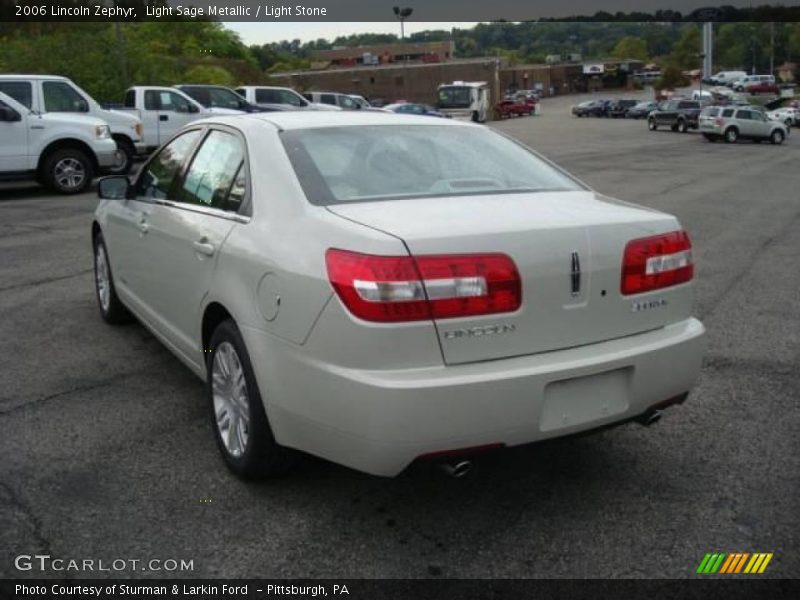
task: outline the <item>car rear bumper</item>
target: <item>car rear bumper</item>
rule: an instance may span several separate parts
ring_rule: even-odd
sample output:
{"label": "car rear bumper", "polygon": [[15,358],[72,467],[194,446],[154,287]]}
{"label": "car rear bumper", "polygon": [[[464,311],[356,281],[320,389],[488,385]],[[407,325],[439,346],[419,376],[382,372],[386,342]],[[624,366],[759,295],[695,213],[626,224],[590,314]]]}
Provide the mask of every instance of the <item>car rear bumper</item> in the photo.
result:
{"label": "car rear bumper", "polygon": [[600,343],[534,355],[462,365],[393,370],[369,371],[345,368],[312,360],[299,348],[283,344],[277,351],[257,330],[243,330],[277,442],[371,474],[393,477],[422,455],[496,444],[511,446],[567,435],[626,421],[671,398],[676,398],[691,389],[700,371],[704,346],[704,327],[697,319],[689,319],[657,330]]}

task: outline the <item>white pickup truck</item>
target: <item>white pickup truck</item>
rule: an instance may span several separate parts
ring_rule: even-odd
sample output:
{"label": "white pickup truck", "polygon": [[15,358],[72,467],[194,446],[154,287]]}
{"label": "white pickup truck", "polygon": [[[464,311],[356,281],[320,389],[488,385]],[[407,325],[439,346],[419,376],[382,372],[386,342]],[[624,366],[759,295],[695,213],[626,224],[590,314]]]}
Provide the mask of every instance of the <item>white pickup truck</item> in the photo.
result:
{"label": "white pickup truck", "polygon": [[0,180],[18,180],[33,179],[60,193],[71,194],[85,190],[95,174],[116,164],[118,159],[117,146],[111,136],[109,127],[104,121],[91,116],[58,112],[38,113],[0,91]]}
{"label": "white pickup truck", "polygon": [[130,170],[135,156],[144,152],[145,148],[142,140],[143,128],[141,121],[135,116],[122,111],[105,110],[88,94],[68,78],[48,75],[15,75],[5,74],[0,76],[0,92],[4,93],[37,114],[62,113],[79,114],[100,119],[110,126],[111,135],[117,145],[119,155],[117,165],[110,171],[117,174],[126,173]]}
{"label": "white pickup truck", "polygon": [[171,138],[177,131],[190,122],[216,114],[241,114],[241,111],[226,109],[205,107],[185,93],[172,87],[154,86],[134,86],[127,90],[124,99],[124,111],[135,111],[143,126],[144,145],[148,153],[153,151]]}

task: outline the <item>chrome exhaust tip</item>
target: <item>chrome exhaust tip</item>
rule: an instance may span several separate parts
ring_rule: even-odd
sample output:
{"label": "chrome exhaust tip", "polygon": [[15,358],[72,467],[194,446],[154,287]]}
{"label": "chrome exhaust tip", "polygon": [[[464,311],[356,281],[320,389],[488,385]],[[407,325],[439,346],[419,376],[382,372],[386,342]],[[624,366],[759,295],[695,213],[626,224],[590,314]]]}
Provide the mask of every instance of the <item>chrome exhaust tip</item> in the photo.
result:
{"label": "chrome exhaust tip", "polygon": [[660,420],[662,416],[663,412],[658,409],[653,409],[648,411],[639,417],[638,416],[637,422],[645,427],[649,427]]}
{"label": "chrome exhaust tip", "polygon": [[456,478],[461,478],[466,476],[471,471],[473,466],[471,461],[461,461],[453,463],[445,463],[441,464],[441,467],[444,472],[451,477]]}

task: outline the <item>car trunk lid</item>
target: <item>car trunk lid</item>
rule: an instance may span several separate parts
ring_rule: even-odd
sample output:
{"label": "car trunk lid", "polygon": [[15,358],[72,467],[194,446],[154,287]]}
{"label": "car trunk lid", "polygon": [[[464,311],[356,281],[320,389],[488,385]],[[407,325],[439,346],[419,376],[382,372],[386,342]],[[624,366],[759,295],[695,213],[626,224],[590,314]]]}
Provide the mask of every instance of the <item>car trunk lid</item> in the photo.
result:
{"label": "car trunk lid", "polygon": [[504,253],[514,260],[522,283],[522,305],[516,312],[435,320],[445,363],[456,364],[537,353],[589,344],[651,330],[688,317],[692,302],[691,283],[624,297],[620,290],[623,254],[627,241],[678,230],[678,222],[669,215],[600,197],[589,191],[568,191],[395,200],[329,205],[333,213],[401,238],[412,256],[449,254]]}

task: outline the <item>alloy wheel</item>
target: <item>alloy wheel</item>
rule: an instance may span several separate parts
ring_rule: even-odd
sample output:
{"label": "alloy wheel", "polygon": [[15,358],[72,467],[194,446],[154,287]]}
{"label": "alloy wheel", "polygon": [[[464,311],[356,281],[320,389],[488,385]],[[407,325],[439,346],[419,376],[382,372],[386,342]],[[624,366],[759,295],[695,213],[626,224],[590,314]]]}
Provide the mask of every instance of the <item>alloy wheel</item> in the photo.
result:
{"label": "alloy wheel", "polygon": [[84,165],[78,159],[67,157],[56,163],[54,170],[54,178],[58,185],[64,189],[69,190],[78,189],[83,183],[86,177],[86,170]]}
{"label": "alloy wheel", "polygon": [[249,401],[244,372],[238,355],[233,345],[226,341],[220,344],[215,351],[212,366],[212,394],[216,425],[221,439],[226,450],[233,458],[240,458],[247,449],[250,427],[250,418]]}
{"label": "alloy wheel", "polygon": [[104,313],[108,312],[110,304],[110,276],[107,259],[104,249],[101,244],[97,244],[95,254],[95,275],[97,292],[101,307]]}

